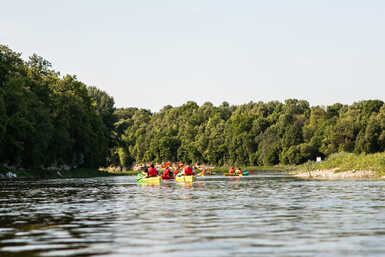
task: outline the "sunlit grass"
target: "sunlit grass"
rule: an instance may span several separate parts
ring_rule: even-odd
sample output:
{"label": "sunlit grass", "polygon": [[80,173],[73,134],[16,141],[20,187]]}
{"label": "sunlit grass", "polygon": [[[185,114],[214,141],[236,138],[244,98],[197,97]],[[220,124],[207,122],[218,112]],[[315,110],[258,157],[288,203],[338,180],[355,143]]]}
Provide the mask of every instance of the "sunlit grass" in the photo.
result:
{"label": "sunlit grass", "polygon": [[324,170],[337,168],[336,172],[339,172],[351,170],[367,170],[376,171],[379,176],[385,175],[385,153],[365,154],[357,154],[351,153],[341,152],[330,155],[326,160],[317,163],[312,161],[299,166],[297,168],[298,171],[305,171]]}

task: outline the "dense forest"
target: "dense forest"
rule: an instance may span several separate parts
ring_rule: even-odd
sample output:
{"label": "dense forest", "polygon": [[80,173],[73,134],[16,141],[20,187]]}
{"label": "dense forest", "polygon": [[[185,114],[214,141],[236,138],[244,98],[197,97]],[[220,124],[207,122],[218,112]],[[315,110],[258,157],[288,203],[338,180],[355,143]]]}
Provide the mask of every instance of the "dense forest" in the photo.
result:
{"label": "dense forest", "polygon": [[72,75],[60,76],[59,72],[53,70],[50,63],[38,55],[31,56],[28,61],[23,61],[20,54],[0,44],[0,163],[22,167],[44,167],[66,165],[73,167],[82,167],[115,166],[128,167],[135,162],[156,162],[173,161],[210,164],[215,165],[252,165],[299,164],[314,159],[318,156],[324,157],[337,152],[372,153],[385,151],[385,106],[382,100],[370,100],[357,102],[351,105],[311,106],[304,100],[289,99],[284,102],[253,102],[234,106],[224,101],[219,107],[207,102],[200,106],[194,102],[188,102],[178,107],[166,106],[156,114],[148,110],[135,108],[123,108],[115,109],[113,98],[103,91],[86,85]]}
{"label": "dense forest", "polygon": [[308,101],[289,99],[285,103],[275,102],[265,103],[261,102],[232,106],[225,102],[217,107],[208,102],[200,106],[193,102],[189,102],[179,107],[166,106],[160,112],[154,113],[136,108],[118,109],[114,112],[118,120],[115,124],[115,130],[119,139],[118,153],[121,165],[128,165],[132,162],[154,161],[159,162],[170,160],[175,161],[221,165],[229,165],[233,164],[250,165],[298,164],[311,160],[315,160],[316,156],[325,157],[336,152],[372,153],[385,151],[385,104],[379,100],[371,100],[358,102],[349,106],[340,104],[336,104],[326,107],[318,106],[310,107]]}
{"label": "dense forest", "polygon": [[59,73],[51,69],[51,63],[37,55],[31,56],[28,61],[23,61],[20,54],[13,51],[6,46],[0,45],[0,163],[17,167],[47,167],[54,166],[59,167],[65,165],[72,167],[95,167],[107,164],[106,159],[112,146],[113,123],[111,119],[114,109],[113,99],[103,92],[93,87],[88,87],[74,76],[68,75],[61,77]]}

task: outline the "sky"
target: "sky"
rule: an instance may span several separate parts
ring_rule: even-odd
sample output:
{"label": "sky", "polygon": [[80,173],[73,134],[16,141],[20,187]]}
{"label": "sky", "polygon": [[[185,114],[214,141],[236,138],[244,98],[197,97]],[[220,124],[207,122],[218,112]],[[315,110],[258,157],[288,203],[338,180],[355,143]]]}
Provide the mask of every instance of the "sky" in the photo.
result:
{"label": "sky", "polygon": [[78,79],[90,86],[96,86],[115,98],[116,107],[137,107],[158,111],[165,105],[179,106],[190,100],[201,104],[208,101],[218,106],[224,101],[237,105],[250,102],[283,100],[291,98],[306,100],[312,105],[328,105],[336,103],[350,104],[359,100],[376,99],[385,100],[385,0],[324,0],[320,1],[298,0],[231,0],[65,0],[15,0],[1,2],[0,29],[0,44],[8,45],[12,50],[22,53],[24,60],[35,53],[50,61],[54,69],[64,74],[76,75]]}

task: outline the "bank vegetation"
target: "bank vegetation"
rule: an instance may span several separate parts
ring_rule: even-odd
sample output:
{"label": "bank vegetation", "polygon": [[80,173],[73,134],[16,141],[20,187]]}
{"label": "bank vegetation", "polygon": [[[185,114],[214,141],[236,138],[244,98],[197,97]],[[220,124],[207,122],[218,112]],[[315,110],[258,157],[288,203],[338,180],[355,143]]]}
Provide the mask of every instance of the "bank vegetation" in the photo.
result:
{"label": "bank vegetation", "polygon": [[[35,54],[25,62],[18,53],[5,46],[0,44],[0,165],[9,168],[32,168],[60,170],[78,168],[118,167],[129,169],[136,163],[154,162],[160,163],[169,161],[196,164],[205,164],[219,167],[228,166],[254,166],[299,165],[320,157],[324,159],[328,157],[328,161],[321,164],[347,169],[369,168],[381,172],[384,166],[381,153],[385,151],[385,106],[383,100],[366,100],[347,105],[338,103],[328,106],[310,106],[306,100],[289,99],[285,101],[257,102],[235,105],[224,102],[218,107],[209,102],[199,105],[191,100],[180,106],[167,105],[157,112],[133,107],[127,108],[115,108],[113,97],[101,90],[78,80],[75,75],[62,75],[53,69],[50,62]],[[357,161],[349,155],[368,156]]]}

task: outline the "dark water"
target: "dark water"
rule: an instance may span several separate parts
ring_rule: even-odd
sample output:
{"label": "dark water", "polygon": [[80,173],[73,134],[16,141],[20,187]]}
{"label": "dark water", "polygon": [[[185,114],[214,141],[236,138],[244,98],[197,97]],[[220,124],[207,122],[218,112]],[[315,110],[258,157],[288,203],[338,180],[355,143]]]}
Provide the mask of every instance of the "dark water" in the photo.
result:
{"label": "dark water", "polygon": [[266,172],[261,174],[243,178],[216,177],[202,178],[190,185],[167,182],[157,186],[141,186],[136,184],[134,177],[124,177],[85,179],[12,182],[0,182],[0,257],[44,256],[281,256],[385,256],[385,181],[301,181],[278,172]]}

